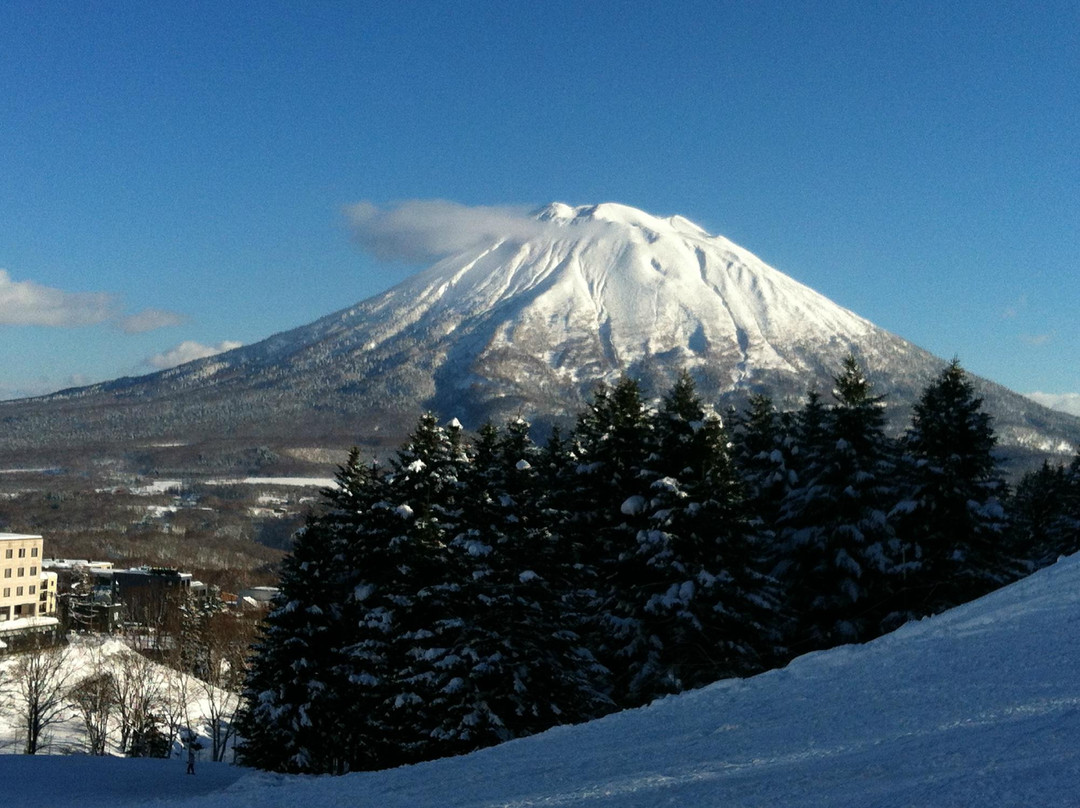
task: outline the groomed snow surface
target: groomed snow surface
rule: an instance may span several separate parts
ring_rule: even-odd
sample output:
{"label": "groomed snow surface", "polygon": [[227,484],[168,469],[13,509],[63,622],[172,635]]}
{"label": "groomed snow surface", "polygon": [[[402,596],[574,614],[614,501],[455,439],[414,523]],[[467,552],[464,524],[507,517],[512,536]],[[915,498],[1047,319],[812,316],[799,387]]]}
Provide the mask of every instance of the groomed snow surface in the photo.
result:
{"label": "groomed snow surface", "polygon": [[156,803],[224,808],[288,806],[411,808],[430,806],[620,806],[831,806],[1080,806],[1080,558],[1072,557],[1006,589],[941,616],[910,625],[876,642],[807,655],[785,668],[745,680],[729,681],[577,727],[566,727],[464,757],[390,771],[340,777],[285,777],[202,763],[195,778],[184,776],[184,762],[5,755],[0,761],[0,805],[124,806]]}

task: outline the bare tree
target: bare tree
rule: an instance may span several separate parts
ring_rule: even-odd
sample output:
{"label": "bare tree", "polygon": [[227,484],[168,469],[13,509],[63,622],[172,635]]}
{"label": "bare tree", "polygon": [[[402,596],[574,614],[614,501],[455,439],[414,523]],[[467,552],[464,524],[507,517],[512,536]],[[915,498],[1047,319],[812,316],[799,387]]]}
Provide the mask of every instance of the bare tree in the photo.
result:
{"label": "bare tree", "polygon": [[65,646],[56,645],[43,638],[34,638],[27,650],[19,654],[11,670],[13,680],[13,700],[24,730],[26,742],[24,750],[26,754],[35,754],[47,743],[47,733],[50,727],[63,721],[68,704],[67,684],[73,672],[68,651]]}
{"label": "bare tree", "polygon": [[223,761],[229,744],[235,737],[235,719],[240,706],[240,696],[246,669],[246,660],[257,629],[257,621],[251,617],[231,612],[219,612],[210,618],[203,635],[205,645],[206,677],[202,684],[203,698],[207,711],[205,717],[210,736],[212,760]]}
{"label": "bare tree", "polygon": [[206,682],[202,682],[203,702],[206,706],[205,721],[209,732],[211,744],[211,759],[215,761],[223,761],[229,744],[234,735],[236,714],[240,705],[240,694],[216,687]]}
{"label": "bare tree", "polygon": [[196,692],[198,688],[193,677],[181,670],[170,670],[164,683],[164,690],[161,711],[164,721],[165,730],[170,740],[182,737],[191,730],[191,719],[190,710],[192,702],[197,698]]}
{"label": "bare tree", "polygon": [[114,677],[115,700],[120,733],[120,748],[125,753],[133,752],[133,742],[146,736],[158,722],[163,711],[164,693],[163,678],[150,660],[136,652],[128,651],[117,656]]}
{"label": "bare tree", "polygon": [[[11,707],[13,694],[12,689],[11,669],[9,664],[4,664],[4,658],[0,657],[0,716],[4,716],[9,714],[9,708]],[[3,744],[4,747],[8,746],[11,742]]]}
{"label": "bare tree", "polygon": [[73,687],[70,693],[71,702],[81,720],[86,739],[86,746],[88,754],[102,756],[107,753],[109,721],[115,709],[115,679],[109,671],[101,671],[86,678]]}
{"label": "bare tree", "polygon": [[92,755],[107,755],[110,720],[116,710],[116,680],[109,667],[107,658],[100,644],[87,649],[88,660],[84,670],[88,670],[88,675],[70,689],[69,698],[81,721],[86,738],[87,752]]}

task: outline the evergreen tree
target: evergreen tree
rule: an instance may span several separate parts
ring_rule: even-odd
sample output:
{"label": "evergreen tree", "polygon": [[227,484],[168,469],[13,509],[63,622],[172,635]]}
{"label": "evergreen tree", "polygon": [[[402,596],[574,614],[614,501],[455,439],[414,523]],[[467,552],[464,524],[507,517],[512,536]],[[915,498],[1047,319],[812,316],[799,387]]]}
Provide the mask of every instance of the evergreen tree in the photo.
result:
{"label": "evergreen tree", "polygon": [[1065,475],[1066,487],[1062,500],[1062,506],[1061,519],[1057,527],[1062,555],[1080,552],[1080,451],[1068,467]]}
{"label": "evergreen tree", "polygon": [[642,583],[633,591],[634,619],[640,623],[650,654],[637,662],[629,691],[632,703],[641,703],[664,693],[677,692],[722,678],[759,671],[777,649],[774,614],[776,601],[773,582],[761,573],[760,547],[755,546],[743,503],[742,489],[729,454],[727,434],[718,416],[705,410],[688,375],[684,374],[664,399],[655,417],[658,455],[654,460],[647,506],[648,524],[637,533],[639,561],[646,567]]}
{"label": "evergreen tree", "polygon": [[819,411],[816,397],[811,398],[800,419],[805,447],[799,463],[798,481],[783,502],[782,526],[789,560],[785,567],[787,595],[798,625],[794,642],[806,648],[825,647],[838,643],[864,640],[879,633],[890,579],[899,573],[896,539],[886,517],[896,493],[890,485],[894,467],[894,447],[884,433],[883,399],[875,394],[854,357],[848,356],[835,380],[834,403],[828,410]]}
{"label": "evergreen tree", "polygon": [[794,481],[790,455],[795,445],[790,426],[776,409],[771,398],[762,394],[755,394],[750,398],[747,410],[736,418],[731,433],[733,458],[744,486],[747,512],[763,541],[771,542],[775,539],[781,504]]}
{"label": "evergreen tree", "polygon": [[818,389],[809,389],[801,409],[793,414],[785,414],[786,418],[782,417],[784,440],[788,464],[788,480],[789,490],[819,467],[823,457],[829,454],[835,447],[828,428],[829,409]]}
{"label": "evergreen tree", "polygon": [[1068,467],[1044,461],[1042,467],[1025,475],[1018,483],[1009,500],[1010,530],[1009,545],[1018,558],[1030,569],[1038,569],[1054,563],[1059,557],[1080,551],[1080,453]]}
{"label": "evergreen tree", "polygon": [[399,626],[391,641],[397,692],[390,703],[389,740],[407,760],[421,760],[468,751],[477,746],[474,736],[486,734],[490,728],[466,721],[485,721],[487,716],[475,717],[466,695],[468,660],[461,655],[465,623],[462,588],[467,572],[460,555],[452,552],[450,544],[461,528],[463,479],[468,461],[457,421],[443,428],[432,414],[426,414],[392,462],[386,488],[387,508],[402,517],[398,531],[389,544],[401,558],[402,591],[399,596]]}
{"label": "evergreen tree", "polygon": [[[923,394],[904,443],[903,492],[897,490],[896,445],[884,433],[883,405],[853,358],[846,358],[830,406],[812,391],[798,413],[777,413],[767,397],[753,398],[731,441],[719,418],[704,406],[685,373],[653,412],[631,379],[598,389],[567,440],[556,429],[542,450],[532,443],[525,421],[483,427],[470,450],[456,421],[445,427],[426,414],[385,471],[363,464],[355,449],[283,563],[279,598],[266,623],[245,683],[245,708],[240,718],[244,763],[282,771],[324,773],[388,767],[464,752],[729,676],[753,673],[782,656],[778,627],[795,614],[798,650],[869,638],[904,618],[976,592],[1011,571],[1000,563],[1003,525],[990,424],[956,362]],[[1017,489],[1018,509],[1029,515],[1025,542],[1044,559],[1060,548],[1080,547],[1080,456],[1069,469],[1046,470]]]}
{"label": "evergreen tree", "polygon": [[1075,542],[1076,525],[1069,525],[1067,505],[1071,488],[1068,472],[1064,466],[1044,461],[1040,468],[1024,475],[1009,498],[1010,530],[1009,545],[1031,572],[1055,562],[1059,556],[1073,552],[1070,548]]}
{"label": "evergreen tree", "polygon": [[341,610],[339,680],[347,682],[346,703],[341,711],[344,728],[340,736],[349,771],[379,769],[412,762],[411,752],[402,751],[395,707],[400,694],[399,673],[403,663],[398,637],[405,630],[416,596],[415,569],[417,565],[413,546],[401,538],[414,513],[396,502],[392,494],[390,477],[375,466],[364,467],[351,455],[347,475],[333,496],[346,582]]}
{"label": "evergreen tree", "polygon": [[563,594],[572,575],[548,516],[542,472],[544,454],[530,441],[527,422],[517,418],[509,423],[504,436],[489,428],[481,430],[470,471],[466,517],[470,527],[457,542],[475,561],[465,589],[466,601],[478,605],[467,645],[475,661],[470,680],[485,708],[498,718],[498,738],[526,736],[558,724],[593,718],[611,708],[594,681],[595,663],[575,629],[580,620]]}
{"label": "evergreen tree", "polygon": [[[342,678],[342,604],[346,601],[344,554],[338,523],[342,512],[333,510],[323,516],[311,517],[295,537],[292,552],[283,561],[275,607],[265,619],[262,638],[256,646],[244,689],[244,707],[238,719],[240,735],[246,740],[239,754],[244,763],[260,768],[299,773],[339,773],[348,769],[348,727],[346,722],[349,682]],[[360,470],[357,453],[353,451],[346,466],[340,469],[337,476],[340,489],[328,489],[322,494],[334,504],[341,491],[354,490]]]}
{"label": "evergreen tree", "polygon": [[646,465],[653,459],[655,445],[651,419],[636,382],[626,377],[613,388],[600,387],[579,418],[572,437],[572,453],[575,463],[570,470],[568,518],[564,526],[580,571],[579,588],[573,595],[579,613],[592,616],[583,630],[600,663],[612,674],[612,698],[618,705],[627,703],[636,669],[654,652],[654,643],[635,618],[634,591],[644,580],[646,571],[637,551],[637,532],[646,523],[645,505],[650,475]]}
{"label": "evergreen tree", "polygon": [[904,439],[905,496],[896,511],[909,569],[905,590],[912,614],[932,614],[976,597],[1017,576],[1015,560],[1008,558],[1004,542],[1005,514],[1000,501],[1006,491],[992,453],[996,442],[989,415],[982,410],[982,401],[956,359],[925,389],[913,410],[912,422]]}

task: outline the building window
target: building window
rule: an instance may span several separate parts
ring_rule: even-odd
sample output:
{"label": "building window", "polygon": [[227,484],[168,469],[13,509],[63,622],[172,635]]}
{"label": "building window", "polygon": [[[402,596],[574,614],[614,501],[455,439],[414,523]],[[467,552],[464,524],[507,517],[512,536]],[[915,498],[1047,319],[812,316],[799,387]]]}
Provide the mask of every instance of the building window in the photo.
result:
{"label": "building window", "polygon": [[30,595],[34,595],[38,592],[36,592],[36,587],[35,585],[31,585],[28,589],[28,594]]}
{"label": "building window", "polygon": [[22,596],[24,593],[24,587],[20,586],[16,588],[16,596]]}
{"label": "building window", "polygon": [[32,549],[31,547],[31,556],[33,557],[37,557],[38,555],[38,549],[37,547],[33,547]]}
{"label": "building window", "polygon": [[31,566],[30,569],[30,576],[36,576],[37,574],[37,567],[35,566]]}
{"label": "building window", "polygon": [[25,568],[20,566],[17,570],[17,576],[20,577],[25,577]]}
{"label": "building window", "polygon": [[9,548],[5,550],[5,558],[9,559],[13,557],[13,550]]}
{"label": "building window", "polygon": [[24,548],[19,548],[18,551],[18,557],[20,558],[24,558],[25,556],[26,549]]}
{"label": "building window", "polygon": [[11,590],[10,587],[5,587],[3,590],[3,597],[7,598],[10,597]]}
{"label": "building window", "polygon": [[10,568],[5,568],[4,571],[4,578],[8,578],[12,577],[12,569]]}

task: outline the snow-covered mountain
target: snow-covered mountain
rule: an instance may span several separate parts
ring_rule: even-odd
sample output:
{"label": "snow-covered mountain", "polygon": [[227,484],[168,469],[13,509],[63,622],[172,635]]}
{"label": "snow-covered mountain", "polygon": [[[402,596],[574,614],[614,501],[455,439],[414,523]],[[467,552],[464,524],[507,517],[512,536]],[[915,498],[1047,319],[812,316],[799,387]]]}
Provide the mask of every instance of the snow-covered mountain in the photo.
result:
{"label": "snow-covered mountain", "polygon": [[[310,324],[245,347],[145,377],[123,379],[29,401],[0,403],[7,447],[39,445],[44,434],[61,446],[85,441],[146,440],[198,441],[221,435],[270,444],[284,440],[369,441],[389,432],[394,441],[426,407],[471,426],[520,414],[541,422],[573,415],[599,380],[612,381],[624,372],[641,379],[649,393],[662,394],[683,367],[692,371],[707,399],[735,401],[755,390],[793,405],[811,385],[827,391],[845,353],[856,352],[880,390],[890,395],[898,420],[943,362],[768,266],[751,253],[681,217],[659,218],[617,203],[576,208],[556,203],[537,211],[524,226],[450,256],[386,292]],[[981,389],[1005,443],[1067,452],[1080,443],[1080,419],[1055,413],[987,382]]]}
{"label": "snow-covered mountain", "polygon": [[0,756],[0,805],[22,804],[31,793],[38,803],[59,808],[86,808],[167,804],[195,808],[291,807],[472,808],[562,806],[636,808],[675,805],[687,808],[758,806],[861,808],[868,806],[1076,806],[1080,800],[1080,639],[1080,557],[1074,556],[978,601],[904,627],[864,646],[845,646],[800,657],[784,668],[744,680],[729,680],[576,727],[563,727],[467,755],[393,770],[334,777],[271,775],[219,764],[199,764],[197,776],[185,779],[183,759],[160,761],[68,757]]}

